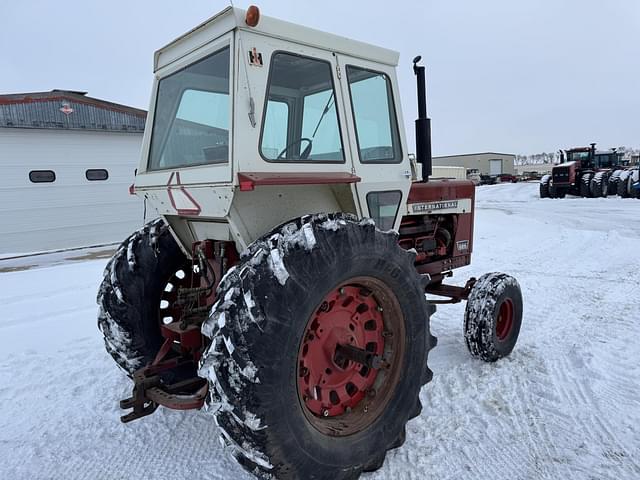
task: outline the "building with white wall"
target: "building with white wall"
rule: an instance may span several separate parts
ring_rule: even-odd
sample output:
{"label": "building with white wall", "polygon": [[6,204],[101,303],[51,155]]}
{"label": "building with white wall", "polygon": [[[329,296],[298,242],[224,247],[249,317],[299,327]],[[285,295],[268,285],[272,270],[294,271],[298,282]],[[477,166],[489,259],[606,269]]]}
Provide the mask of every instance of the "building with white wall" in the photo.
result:
{"label": "building with white wall", "polygon": [[515,155],[511,154],[488,152],[476,153],[433,157],[433,166],[455,166],[464,167],[468,170],[475,169],[479,170],[482,175],[489,175],[496,176],[502,174],[506,174],[515,175],[514,167],[515,159]]}
{"label": "building with white wall", "polygon": [[140,199],[127,193],[138,165],[146,115],[145,111],[89,97],[83,92],[55,90],[48,92],[0,95],[0,222],[0,255],[28,253],[108,244],[121,241],[143,223],[143,205]]}
{"label": "building with white wall", "polygon": [[540,175],[550,174],[554,164],[550,163],[541,163],[537,164],[530,164],[516,165],[515,170],[517,175],[523,175],[526,173],[534,173]]}

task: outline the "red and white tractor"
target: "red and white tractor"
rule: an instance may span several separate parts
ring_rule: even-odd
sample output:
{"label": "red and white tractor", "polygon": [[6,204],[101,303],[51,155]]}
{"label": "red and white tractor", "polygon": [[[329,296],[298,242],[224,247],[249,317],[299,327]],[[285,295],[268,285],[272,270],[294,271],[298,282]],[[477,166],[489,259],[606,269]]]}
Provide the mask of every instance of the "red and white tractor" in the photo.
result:
{"label": "red and white tractor", "polygon": [[245,10],[228,8],[156,52],[152,98],[134,191],[160,215],[124,241],[108,264],[98,296],[100,326],[108,352],[133,381],[133,396],[121,401],[124,423],[150,414],[159,406],[176,409],[206,409],[214,416],[222,438],[240,463],[259,478],[349,480],[381,466],[388,451],[404,444],[406,423],[421,413],[420,388],[433,378],[426,359],[436,340],[428,327],[436,304],[467,301],[463,334],[471,355],[492,363],[511,352],[518,338],[522,315],[522,294],[515,278],[491,272],[460,287],[443,283],[455,269],[470,264],[473,245],[474,185],[469,181],[428,181],[431,167],[430,122],[426,114],[425,69],[414,59],[418,90],[416,158],[422,172],[410,161],[396,76],[398,53],[263,16],[255,6]]}
{"label": "red and white tractor", "polygon": [[[585,197],[604,197],[617,194],[621,196],[627,196],[627,177],[622,161],[623,154],[614,149],[601,151],[596,150],[596,143],[591,143],[590,147],[579,147],[568,149],[564,151],[560,150],[561,163],[552,167],[552,174],[543,176],[540,181],[540,198],[564,198],[567,194]],[[625,179],[620,181],[622,175]]]}

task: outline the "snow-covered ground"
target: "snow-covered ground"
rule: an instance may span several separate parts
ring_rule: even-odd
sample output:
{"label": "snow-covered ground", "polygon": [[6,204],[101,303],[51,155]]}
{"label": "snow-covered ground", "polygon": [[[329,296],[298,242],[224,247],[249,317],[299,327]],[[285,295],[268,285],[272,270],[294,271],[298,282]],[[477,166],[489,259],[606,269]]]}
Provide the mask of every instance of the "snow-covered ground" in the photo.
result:
{"label": "snow-covered ground", "polygon": [[[420,393],[424,408],[421,416],[409,423],[406,445],[390,453],[382,470],[364,477],[368,480],[390,479],[640,479],[640,201],[633,199],[537,199],[537,184],[509,184],[479,188],[473,266],[457,271],[454,279],[459,283],[488,271],[504,271],[517,277],[524,292],[525,310],[520,340],[511,357],[491,365],[469,358],[461,336],[463,305],[440,307],[431,324],[440,342],[429,359],[436,376]],[[118,400],[129,394],[130,384],[104,350],[96,324],[95,294],[106,262],[105,258],[38,265],[26,270],[7,268],[0,276],[0,479],[250,479],[221,449],[212,419],[204,413],[160,410],[152,416],[123,426],[119,421]]]}

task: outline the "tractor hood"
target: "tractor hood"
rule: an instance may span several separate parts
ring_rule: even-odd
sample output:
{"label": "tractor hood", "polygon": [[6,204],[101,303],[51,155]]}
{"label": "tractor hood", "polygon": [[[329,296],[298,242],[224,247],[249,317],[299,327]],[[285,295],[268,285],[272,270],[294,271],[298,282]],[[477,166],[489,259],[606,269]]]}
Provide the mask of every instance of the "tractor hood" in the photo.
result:
{"label": "tractor hood", "polygon": [[576,161],[568,161],[570,162],[566,162],[559,164],[555,165],[554,167],[570,167],[576,165]]}

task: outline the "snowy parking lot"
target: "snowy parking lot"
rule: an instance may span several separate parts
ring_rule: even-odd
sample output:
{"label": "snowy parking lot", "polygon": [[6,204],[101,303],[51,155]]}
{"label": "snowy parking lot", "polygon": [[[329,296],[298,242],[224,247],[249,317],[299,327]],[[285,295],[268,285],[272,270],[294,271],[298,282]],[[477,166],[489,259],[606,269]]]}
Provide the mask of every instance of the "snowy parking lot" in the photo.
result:
{"label": "snowy parking lot", "polygon": [[[525,304],[520,340],[511,356],[493,365],[469,357],[462,336],[463,305],[440,306],[430,326],[440,342],[429,358],[435,378],[422,391],[423,414],[409,423],[405,446],[389,453],[383,468],[365,479],[605,479],[640,479],[640,201],[635,199],[593,198],[538,199],[537,184],[505,184],[478,188],[473,265],[455,272],[453,281],[459,284],[488,271],[504,271],[519,279]],[[250,479],[222,450],[212,418],[205,413],[159,410],[152,416],[123,426],[117,401],[129,395],[131,384],[105,351],[97,328],[95,299],[106,257],[42,263],[31,268],[0,268],[0,405],[0,479]]]}

